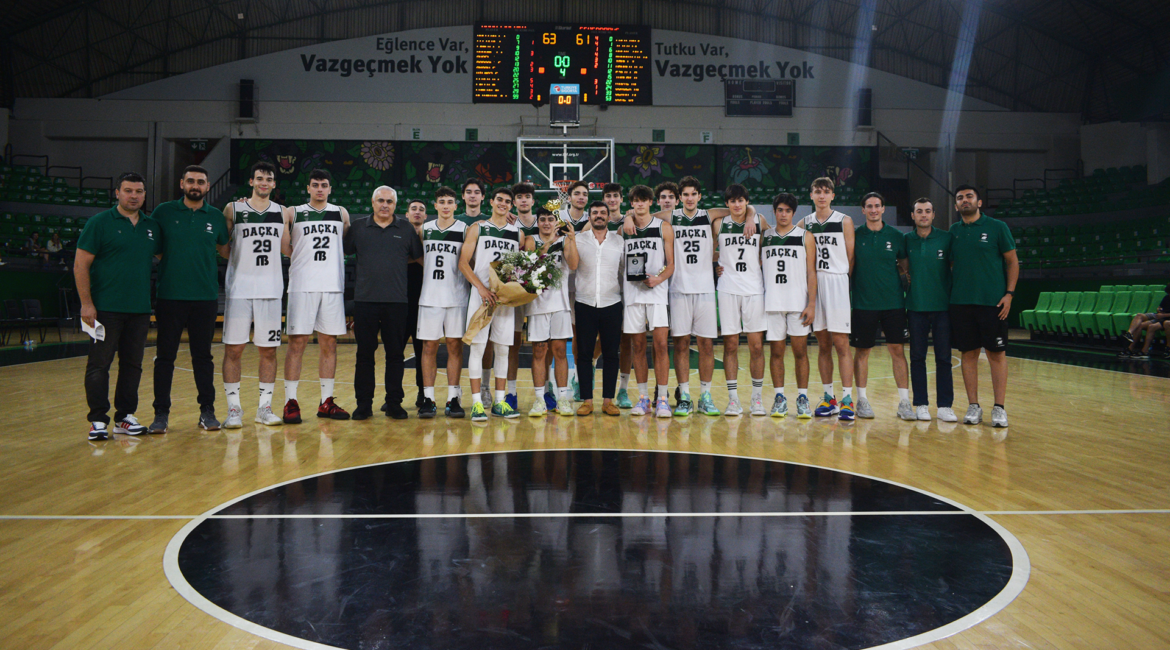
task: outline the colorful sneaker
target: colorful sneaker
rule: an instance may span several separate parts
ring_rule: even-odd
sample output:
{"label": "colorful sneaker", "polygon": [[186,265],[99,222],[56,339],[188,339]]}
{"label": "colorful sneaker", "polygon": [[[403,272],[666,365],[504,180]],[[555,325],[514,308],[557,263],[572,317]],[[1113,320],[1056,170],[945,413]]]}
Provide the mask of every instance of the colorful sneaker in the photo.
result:
{"label": "colorful sneaker", "polygon": [[651,404],[649,398],[643,395],[640,398],[638,402],[631,411],[631,416],[640,416],[645,415],[651,411]]}
{"label": "colorful sneaker", "polygon": [[445,417],[461,419],[465,416],[465,412],[460,403],[459,397],[457,396],[452,398],[446,403],[445,410]]}
{"label": "colorful sneaker", "polygon": [[689,393],[677,401],[677,405],[673,413],[674,417],[688,417],[693,411],[693,405],[689,398]]}
{"label": "colorful sneaker", "polygon": [[998,406],[994,406],[992,412],[992,426],[996,428],[1004,428],[1008,427],[1008,421],[1005,408]]}
{"label": "colorful sneaker", "polygon": [[505,397],[505,402],[514,410],[518,410],[518,400],[516,394],[507,394]]}
{"label": "colorful sneaker", "polygon": [[633,407],[633,405],[630,400],[627,389],[619,389],[615,401],[619,409],[629,409]]}
{"label": "colorful sneaker", "polygon": [[780,418],[785,418],[788,414],[788,406],[786,396],[781,394],[775,396],[773,406],[770,413],[771,417]]}
{"label": "colorful sneaker", "polygon": [[472,404],[471,415],[471,422],[484,422],[489,420],[482,402],[476,402]]}
{"label": "colorful sneaker", "polygon": [[700,397],[696,411],[696,412],[711,416],[718,416],[722,413],[714,406],[713,399],[709,391],[704,391]]}
{"label": "colorful sneaker", "polygon": [[283,417],[282,419],[285,424],[298,424],[302,422],[301,414],[298,402],[295,398],[287,400],[283,410]]}
{"label": "colorful sneaker", "polygon": [[906,399],[902,399],[899,403],[897,413],[899,418],[906,421],[912,421],[918,419],[914,409],[911,404],[910,400]]}
{"label": "colorful sneaker", "polygon": [[869,419],[873,419],[875,416],[874,412],[867,398],[859,398],[856,404],[855,415],[860,418]]}
{"label": "colorful sneaker", "polygon": [[768,415],[768,411],[765,408],[761,396],[751,398],[750,412],[752,416],[764,416]]}
{"label": "colorful sneaker", "polygon": [[813,415],[807,395],[798,395],[797,400],[797,419],[811,419]]}
{"label": "colorful sneaker", "polygon": [[88,440],[92,441],[99,440],[108,440],[108,435],[107,424],[103,422],[91,422],[91,426],[88,432]]}
{"label": "colorful sneaker", "polygon": [[972,425],[981,423],[983,418],[982,409],[978,404],[970,404],[963,420],[964,424]]}
{"label": "colorful sneaker", "polygon": [[223,422],[223,428],[228,429],[239,429],[243,427],[242,416],[242,408],[231,406],[229,410],[227,419]]}
{"label": "colorful sneaker", "polygon": [[943,422],[956,422],[959,420],[951,407],[941,407],[937,409],[937,418]]}
{"label": "colorful sneaker", "polygon": [[543,399],[546,411],[553,410],[557,409],[557,401],[555,397],[555,390],[550,391],[546,389]]}
{"label": "colorful sneaker", "polygon": [[258,407],[255,418],[255,422],[269,426],[276,426],[280,425],[284,422],[281,417],[275,415],[272,410],[270,405],[266,405]]}
{"label": "colorful sneaker", "polygon": [[930,421],[932,418],[930,414],[929,407],[925,405],[920,405],[915,407],[915,419],[921,421]]}
{"label": "colorful sneaker", "polygon": [[418,417],[421,419],[431,419],[435,417],[437,413],[437,406],[432,399],[424,396],[422,403],[418,408]]}
{"label": "colorful sneaker", "polygon": [[557,413],[562,416],[575,416],[576,412],[571,399],[562,399],[558,401],[557,409]]}
{"label": "colorful sneaker", "polygon": [[533,404],[528,413],[529,417],[544,417],[548,412],[546,400],[541,400],[534,400]]}
{"label": "colorful sneaker", "polygon": [[[128,414],[113,427],[113,432],[136,436],[144,434],[148,432],[147,427],[139,423],[133,414]],[[103,430],[105,427],[105,423],[98,423],[103,425]]]}
{"label": "colorful sneaker", "polygon": [[208,409],[206,410],[202,410],[198,421],[198,426],[204,430],[209,431],[219,431],[221,426],[215,415],[213,410]]}
{"label": "colorful sneaker", "polygon": [[668,399],[665,397],[660,397],[657,401],[655,415],[659,418],[670,418],[673,414],[670,408]]}
{"label": "colorful sneaker", "polygon": [[729,416],[738,416],[742,415],[743,411],[739,403],[738,398],[730,398],[728,404],[728,405],[724,411],[724,415]]}
{"label": "colorful sneaker", "polygon": [[317,417],[338,420],[346,420],[350,419],[350,414],[336,404],[332,396],[325,399],[319,406]]}
{"label": "colorful sneaker", "polygon": [[492,405],[491,412],[493,416],[502,417],[508,419],[512,419],[520,417],[520,413],[505,402],[499,402]]}
{"label": "colorful sneaker", "polygon": [[855,418],[855,414],[854,405],[850,397],[845,397],[841,402],[839,407],[838,418],[842,421],[853,421]]}
{"label": "colorful sneaker", "polygon": [[580,388],[578,380],[574,377],[570,382],[572,390],[573,400],[576,401],[582,401],[580,392]]}
{"label": "colorful sneaker", "polygon": [[814,412],[816,417],[829,417],[839,412],[839,408],[837,402],[833,396],[825,392],[821,403],[816,408]]}

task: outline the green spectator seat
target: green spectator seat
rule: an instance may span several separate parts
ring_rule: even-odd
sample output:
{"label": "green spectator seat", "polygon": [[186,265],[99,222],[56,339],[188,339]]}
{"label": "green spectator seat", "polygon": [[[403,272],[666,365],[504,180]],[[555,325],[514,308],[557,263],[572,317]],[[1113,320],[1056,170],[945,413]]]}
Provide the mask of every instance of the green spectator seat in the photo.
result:
{"label": "green spectator seat", "polygon": [[1117,287],[1114,285],[1104,285],[1100,288],[1100,292],[1113,292],[1117,291]]}
{"label": "green spectator seat", "polygon": [[[1145,291],[1155,292],[1159,294],[1164,294],[1166,285],[1146,285]],[[1159,301],[1160,303],[1160,296]]]}
{"label": "green spectator seat", "polygon": [[1023,326],[1030,331],[1035,331],[1039,330],[1037,322],[1037,312],[1047,310],[1050,304],[1053,294],[1052,292],[1042,292],[1038,298],[1038,301],[1033,309],[1023,311],[1020,316],[1020,321]]}
{"label": "green spectator seat", "polygon": [[1086,294],[1094,297],[1092,302],[1082,302],[1081,309],[1074,314],[1075,321],[1071,329],[1080,334],[1094,334],[1095,314],[1108,310],[1114,298],[1114,292],[1103,290],[1094,294]]}
{"label": "green spectator seat", "polygon": [[1105,311],[1098,312],[1094,315],[1095,319],[1095,327],[1093,333],[1107,336],[1112,333],[1113,314],[1123,312],[1128,313],[1129,305],[1132,299],[1132,292],[1126,291],[1117,291],[1113,293],[1114,298],[1113,301]]}
{"label": "green spectator seat", "polygon": [[1037,310],[1037,319],[1038,329],[1045,332],[1055,331],[1055,325],[1053,319],[1053,315],[1059,315],[1063,310],[1063,306],[1068,294],[1067,292],[1055,292],[1047,309],[1043,310]]}
{"label": "green spectator seat", "polygon": [[1053,324],[1053,329],[1058,332],[1069,333],[1073,333],[1073,326],[1077,320],[1077,312],[1095,296],[1095,292],[1071,292],[1067,296],[1061,313],[1052,315],[1051,319]]}

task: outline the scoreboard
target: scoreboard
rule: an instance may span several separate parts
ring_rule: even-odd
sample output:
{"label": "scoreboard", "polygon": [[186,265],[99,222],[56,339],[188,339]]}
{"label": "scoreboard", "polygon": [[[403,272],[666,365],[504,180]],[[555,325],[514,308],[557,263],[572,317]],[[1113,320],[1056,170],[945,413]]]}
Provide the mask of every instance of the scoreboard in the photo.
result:
{"label": "scoreboard", "polygon": [[651,105],[650,27],[524,23],[520,24],[478,24],[475,29],[474,50],[473,101],[479,103],[519,103],[544,104],[550,101],[548,91],[553,84],[577,84],[580,89],[580,103],[587,105],[621,104],[632,105]]}

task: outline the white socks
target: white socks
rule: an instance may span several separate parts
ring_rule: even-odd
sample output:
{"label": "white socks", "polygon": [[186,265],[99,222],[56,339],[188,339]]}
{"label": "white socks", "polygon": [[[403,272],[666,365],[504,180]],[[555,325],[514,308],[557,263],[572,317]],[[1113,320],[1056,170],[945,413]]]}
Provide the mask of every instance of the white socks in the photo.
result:
{"label": "white socks", "polygon": [[657,389],[657,399],[669,399],[669,388],[666,386],[659,386]]}
{"label": "white socks", "polygon": [[284,382],[284,388],[286,400],[297,400],[297,389],[299,384],[299,380],[286,380]]}
{"label": "white socks", "polygon": [[619,390],[628,390],[628,386],[630,377],[630,373],[620,373],[620,381]]}
{"label": "white socks", "polygon": [[267,383],[260,382],[259,385],[259,399],[258,408],[271,407],[272,400],[275,386],[275,382]]}
{"label": "white socks", "polygon": [[507,380],[507,394],[516,394],[516,388],[517,380]]}
{"label": "white socks", "polygon": [[738,384],[737,380],[727,380],[726,383],[728,395],[730,400],[734,401],[738,401]]}
{"label": "white socks", "polygon": [[711,382],[700,381],[700,393],[702,394],[710,392],[711,388]]}
{"label": "white socks", "polygon": [[909,388],[899,388],[898,390],[899,400],[909,400]]}
{"label": "white socks", "polygon": [[424,397],[434,400],[434,387],[423,387]]}
{"label": "white socks", "polygon": [[240,382],[236,382],[232,383],[224,382],[224,387],[227,401],[229,408],[242,409],[239,395],[240,387]]}
{"label": "white socks", "polygon": [[648,383],[638,383],[637,386],[640,396],[649,397],[648,390]]}
{"label": "white socks", "polygon": [[831,397],[834,395],[833,388],[833,384],[823,384],[824,393]]}
{"label": "white socks", "polygon": [[782,387],[775,387],[774,390],[774,396],[780,396],[784,394],[784,388]]}
{"label": "white socks", "polygon": [[858,399],[867,399],[867,387],[857,387]]}
{"label": "white socks", "polygon": [[752,378],[752,393],[751,393],[753,401],[757,399],[762,399],[763,382],[764,380],[762,378],[758,379]]}
{"label": "white socks", "polygon": [[327,398],[333,397],[334,385],[334,378],[320,378],[321,400],[322,404]]}

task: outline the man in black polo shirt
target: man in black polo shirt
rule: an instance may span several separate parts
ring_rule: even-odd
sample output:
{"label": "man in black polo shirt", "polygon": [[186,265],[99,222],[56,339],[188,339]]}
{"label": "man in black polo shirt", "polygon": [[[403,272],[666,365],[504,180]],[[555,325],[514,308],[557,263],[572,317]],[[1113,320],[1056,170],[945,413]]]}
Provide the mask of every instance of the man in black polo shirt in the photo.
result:
{"label": "man in black polo shirt", "polygon": [[119,370],[114,401],[116,407],[114,432],[138,436],[148,430],[135,419],[145,342],[150,322],[150,280],[153,257],[162,249],[162,235],[157,222],[139,212],[145,197],[145,179],[137,173],[125,173],[119,178],[115,191],[117,206],[92,217],[87,221],[78,241],[74,271],[83,321],[93,328],[98,322],[105,328],[105,339],[92,342],[84,376],[90,423],[89,440],[104,440],[108,438],[109,370],[116,351],[119,358]]}
{"label": "man in black polo shirt", "polygon": [[962,374],[969,403],[964,424],[982,423],[982,411],[978,397],[978,361],[981,348],[986,350],[990,368],[995,402],[992,412],[993,427],[1008,427],[1005,407],[1007,379],[1006,347],[1008,338],[1008,317],[1019,272],[1019,264],[1014,240],[1007,225],[981,213],[981,203],[976,188],[963,184],[955,190],[956,208],[961,218],[950,230],[952,237],[952,285],[949,313],[952,331],[952,345],[961,351]]}
{"label": "man in black polo shirt", "polygon": [[161,228],[164,240],[159,273],[156,308],[158,330],[154,379],[154,421],[150,426],[151,433],[165,433],[168,427],[174,366],[183,330],[187,328],[192,366],[200,408],[199,427],[210,432],[221,427],[215,415],[214,361],[210,350],[218,313],[219,288],[217,254],[228,257],[229,234],[222,212],[204,201],[210,186],[206,169],[190,165],[184,171],[179,185],[184,198],[160,204],[151,215]]}
{"label": "man in black polo shirt", "polygon": [[[415,380],[417,391],[416,408],[423,405],[424,397],[423,374],[421,365],[423,342],[417,338],[417,324],[420,299],[423,281],[423,267],[421,260],[417,263],[408,264],[408,302],[409,308],[406,335],[411,338],[415,361]],[[427,221],[426,203],[420,199],[416,199],[409,202],[406,215],[421,242],[422,236],[422,226]]]}
{"label": "man in black polo shirt", "polygon": [[401,404],[403,399],[404,349],[409,321],[408,265],[422,257],[422,243],[409,220],[394,217],[397,195],[391,187],[383,186],[375,190],[372,197],[373,213],[371,217],[356,220],[344,236],[345,253],[356,255],[354,303],[354,330],[357,346],[354,382],[357,406],[351,417],[356,421],[371,417],[375,386],[374,371],[379,331],[385,348],[386,364],[384,380],[386,395],[386,414],[395,419],[404,419],[408,416]]}

